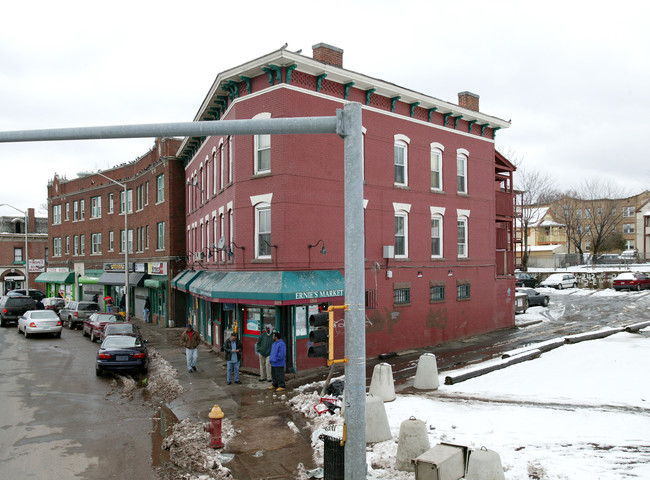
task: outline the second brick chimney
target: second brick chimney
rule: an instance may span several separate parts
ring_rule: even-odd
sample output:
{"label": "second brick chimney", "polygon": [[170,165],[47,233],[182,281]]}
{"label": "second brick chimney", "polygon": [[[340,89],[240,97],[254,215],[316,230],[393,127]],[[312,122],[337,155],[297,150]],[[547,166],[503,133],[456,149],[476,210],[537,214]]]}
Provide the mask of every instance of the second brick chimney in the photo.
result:
{"label": "second brick chimney", "polygon": [[323,43],[319,43],[312,46],[313,52],[313,58],[318,61],[331,65],[342,68],[343,64],[343,50],[339,48]]}
{"label": "second brick chimney", "polygon": [[473,93],[468,91],[458,92],[458,105],[465,108],[475,111],[479,112],[479,95]]}

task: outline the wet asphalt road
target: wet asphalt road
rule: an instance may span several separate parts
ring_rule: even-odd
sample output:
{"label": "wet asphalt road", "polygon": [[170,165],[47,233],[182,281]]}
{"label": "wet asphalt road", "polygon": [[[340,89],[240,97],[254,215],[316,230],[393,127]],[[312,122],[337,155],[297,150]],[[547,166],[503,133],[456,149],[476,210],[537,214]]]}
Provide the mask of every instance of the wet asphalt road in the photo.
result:
{"label": "wet asphalt road", "polygon": [[158,478],[152,463],[152,407],[144,403],[140,395],[132,401],[120,396],[121,388],[112,386],[112,376],[95,377],[94,360],[99,344],[93,344],[77,330],[64,329],[60,339],[47,336],[25,338],[14,326],[0,328],[0,479],[120,479],[127,470],[130,477],[145,480]]}

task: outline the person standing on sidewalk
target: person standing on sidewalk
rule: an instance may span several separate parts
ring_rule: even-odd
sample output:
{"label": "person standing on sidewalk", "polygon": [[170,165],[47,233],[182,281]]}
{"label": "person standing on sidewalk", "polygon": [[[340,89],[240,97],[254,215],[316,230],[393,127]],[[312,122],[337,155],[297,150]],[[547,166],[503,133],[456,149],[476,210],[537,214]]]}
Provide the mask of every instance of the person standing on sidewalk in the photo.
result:
{"label": "person standing on sidewalk", "polygon": [[143,311],[144,319],[145,323],[149,323],[149,317],[151,306],[150,299],[148,295],[145,300]]}
{"label": "person standing on sidewalk", "polygon": [[193,331],[193,328],[191,324],[187,324],[187,326],[181,337],[181,345],[185,347],[188,372],[191,373],[196,370],[196,366],[198,359],[198,347],[200,343],[200,336],[197,332]]}
{"label": "person standing on sidewalk", "polygon": [[237,337],[236,333],[232,331],[229,341],[225,342],[224,348],[227,365],[227,384],[230,385],[233,378],[236,384],[240,384],[239,373],[239,362],[241,358],[242,347],[242,343]]}
{"label": "person standing on sidewalk", "polygon": [[260,372],[260,376],[259,381],[262,382],[267,380],[272,382],[272,371],[269,357],[273,341],[273,337],[271,331],[271,325],[267,323],[261,333],[259,338],[255,346],[255,351],[259,358]]}
{"label": "person standing on sidewalk", "polygon": [[285,390],[285,369],[286,347],[285,342],[280,338],[280,333],[276,331],[273,334],[273,342],[270,354],[270,361],[272,373],[272,386],[268,387],[270,390],[277,389],[277,391],[281,391]]}

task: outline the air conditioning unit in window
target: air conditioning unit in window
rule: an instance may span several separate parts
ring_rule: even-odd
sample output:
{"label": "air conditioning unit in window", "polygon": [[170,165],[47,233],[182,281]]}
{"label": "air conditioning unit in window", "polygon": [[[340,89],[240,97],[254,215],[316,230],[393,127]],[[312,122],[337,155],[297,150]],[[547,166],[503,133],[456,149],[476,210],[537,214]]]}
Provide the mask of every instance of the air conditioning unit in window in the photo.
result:
{"label": "air conditioning unit in window", "polygon": [[394,258],[394,246],[392,245],[386,245],[388,246],[383,246],[383,258],[386,259]]}
{"label": "air conditioning unit in window", "polygon": [[202,252],[194,252],[194,261],[201,261],[202,259]]}

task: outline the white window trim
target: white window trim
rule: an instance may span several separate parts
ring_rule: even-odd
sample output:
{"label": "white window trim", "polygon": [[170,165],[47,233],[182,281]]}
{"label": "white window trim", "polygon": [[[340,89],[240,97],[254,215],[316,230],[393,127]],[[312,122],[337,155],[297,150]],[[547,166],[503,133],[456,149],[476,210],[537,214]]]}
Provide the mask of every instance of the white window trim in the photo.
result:
{"label": "white window trim", "polygon": [[[393,202],[394,212],[394,217],[400,216],[404,217],[404,254],[395,254],[395,258],[408,258],[409,250],[408,223],[408,219],[410,212],[411,208],[411,204]],[[393,231],[393,236],[395,233]]]}
{"label": "white window trim", "polygon": [[260,244],[259,239],[259,212],[264,209],[270,209],[272,204],[264,202],[255,204],[255,258],[264,260],[265,259],[271,259],[271,255],[259,255],[259,248]]}
{"label": "white window trim", "polygon": [[[408,163],[409,152],[410,138],[402,134],[394,134],[394,148],[399,145],[404,147],[404,182],[397,182],[394,178],[394,185],[401,186],[408,186]],[[395,167],[395,158],[393,158],[393,170]]]}
{"label": "white window trim", "polygon": [[458,216],[457,220],[457,224],[456,235],[457,237],[458,229],[458,223],[463,222],[465,226],[464,231],[464,239],[463,243],[465,247],[464,252],[462,255],[458,250],[458,240],[457,243],[457,254],[458,258],[468,258],[468,252],[469,248],[468,241],[469,236],[468,234],[468,230],[469,226],[468,223],[469,216]]}
{"label": "white window trim", "polygon": [[[458,177],[458,159],[462,156],[464,159],[464,170],[463,174],[464,180],[464,184],[465,188],[464,191],[457,190],[458,193],[467,194],[469,193],[468,176],[469,158],[469,151],[463,148],[459,148],[457,151],[457,157],[456,155],[457,160],[456,164],[457,166],[456,171],[457,169],[457,179]],[[458,182],[456,178],[456,188],[458,188]]]}
{"label": "white window trim", "polygon": [[431,191],[439,192],[444,190],[443,179],[443,158],[444,146],[437,142],[432,142],[430,145],[430,153],[431,171],[433,170],[432,166],[434,154],[439,155],[440,160],[439,165],[440,186],[437,188],[431,186]]}
{"label": "white window trim", "polygon": [[[254,156],[254,175],[270,173],[271,171],[271,167],[269,164],[269,168],[264,170],[258,170],[258,147],[259,135],[253,135],[254,143],[254,150],[253,148]],[[263,112],[254,116],[253,119],[267,119],[271,118],[271,112]],[[271,148],[271,135],[268,135],[269,139],[269,151]]]}
{"label": "white window trim", "polygon": [[431,219],[440,219],[440,255],[435,255],[431,254],[431,258],[444,258],[444,216],[446,209],[445,207],[437,207],[431,206],[430,209],[431,215]]}
{"label": "white window trim", "polygon": [[268,193],[270,194],[265,194],[253,196],[250,196],[250,198],[252,206],[255,206],[260,203],[266,203],[271,204],[273,193]]}

